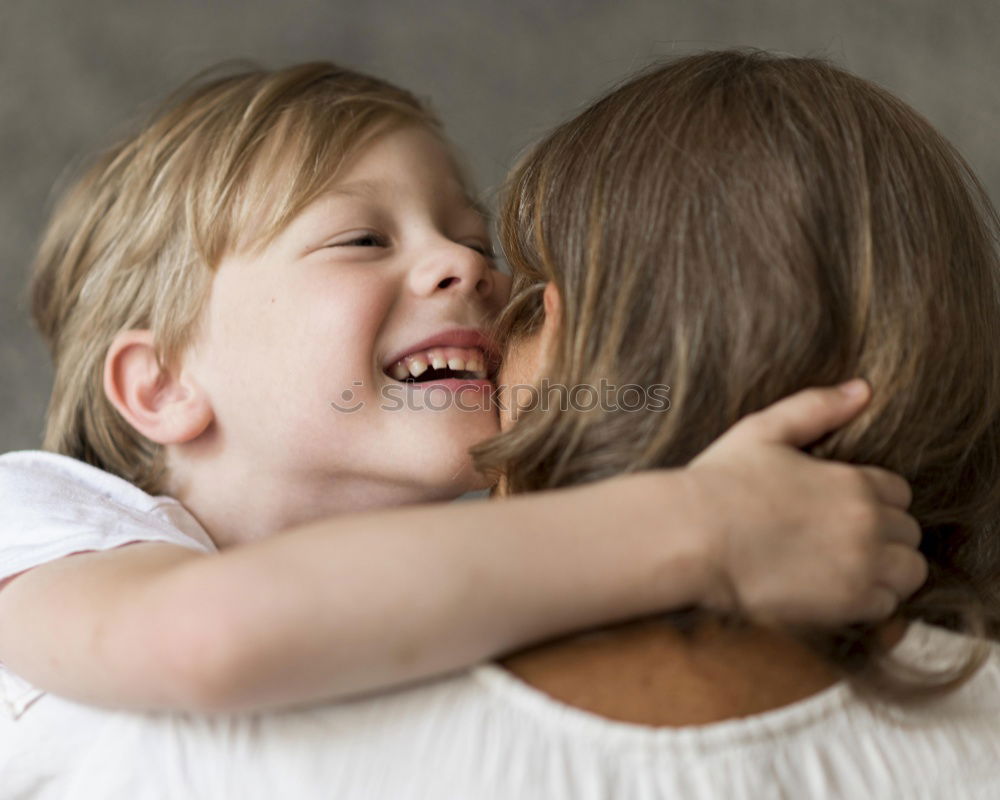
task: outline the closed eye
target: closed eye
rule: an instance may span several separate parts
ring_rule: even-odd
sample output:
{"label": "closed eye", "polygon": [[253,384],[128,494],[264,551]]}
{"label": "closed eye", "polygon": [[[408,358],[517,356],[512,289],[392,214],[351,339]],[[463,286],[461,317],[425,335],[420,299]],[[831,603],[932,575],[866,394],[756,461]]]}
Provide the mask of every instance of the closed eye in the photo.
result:
{"label": "closed eye", "polygon": [[362,232],[364,233],[353,234],[348,238],[335,241],[330,243],[327,247],[384,247],[388,245],[387,239],[379,234],[371,232]]}
{"label": "closed eye", "polygon": [[470,242],[469,241],[461,243],[465,246],[479,253],[488,259],[492,260],[496,257],[495,252],[491,244],[482,244],[484,243],[474,241]]}

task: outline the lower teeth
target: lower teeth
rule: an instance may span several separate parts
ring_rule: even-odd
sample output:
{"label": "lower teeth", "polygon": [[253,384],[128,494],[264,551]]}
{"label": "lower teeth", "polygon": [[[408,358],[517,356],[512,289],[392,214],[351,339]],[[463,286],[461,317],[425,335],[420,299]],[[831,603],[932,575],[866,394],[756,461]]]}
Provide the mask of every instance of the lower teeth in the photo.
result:
{"label": "lower teeth", "polygon": [[456,371],[448,369],[429,369],[416,378],[412,377],[405,379],[404,382],[425,382],[433,380],[452,379],[478,379],[477,373],[470,371]]}

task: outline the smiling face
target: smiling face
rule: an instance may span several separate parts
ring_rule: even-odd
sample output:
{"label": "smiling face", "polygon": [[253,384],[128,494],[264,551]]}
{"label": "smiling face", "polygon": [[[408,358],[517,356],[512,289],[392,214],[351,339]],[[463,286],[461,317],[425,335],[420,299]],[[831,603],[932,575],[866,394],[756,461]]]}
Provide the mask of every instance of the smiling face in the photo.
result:
{"label": "smiling face", "polygon": [[249,466],[280,484],[292,482],[307,496],[339,497],[341,510],[451,497],[486,484],[471,468],[467,448],[497,432],[496,409],[485,400],[492,384],[485,380],[482,331],[507,299],[509,278],[493,268],[486,222],[470,201],[446,148],[434,134],[416,125],[381,134],[350,163],[325,195],[309,206],[260,252],[235,254],[223,259],[214,280],[200,333],[184,364],[210,399],[214,418],[201,450]]}

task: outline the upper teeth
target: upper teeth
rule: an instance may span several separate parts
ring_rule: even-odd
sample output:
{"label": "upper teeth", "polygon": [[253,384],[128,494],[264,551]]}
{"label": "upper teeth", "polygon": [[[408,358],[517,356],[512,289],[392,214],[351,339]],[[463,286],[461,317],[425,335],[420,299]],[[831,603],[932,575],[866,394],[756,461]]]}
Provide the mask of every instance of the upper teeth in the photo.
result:
{"label": "upper teeth", "polygon": [[409,376],[418,377],[430,368],[439,369],[448,368],[455,371],[472,371],[477,379],[487,378],[485,354],[478,348],[436,347],[427,350],[411,354],[398,361],[388,369],[389,374],[397,380],[403,380]]}

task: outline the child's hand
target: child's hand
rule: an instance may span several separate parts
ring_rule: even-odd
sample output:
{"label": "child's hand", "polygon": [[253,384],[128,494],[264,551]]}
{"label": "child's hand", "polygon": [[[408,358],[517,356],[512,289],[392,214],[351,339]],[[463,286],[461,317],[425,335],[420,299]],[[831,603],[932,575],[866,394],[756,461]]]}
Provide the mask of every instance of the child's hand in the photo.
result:
{"label": "child's hand", "polygon": [[878,467],[852,465],[814,458],[798,450],[849,421],[869,402],[871,389],[863,380],[852,381],[840,387],[805,390],[739,421],[687,467],[698,494],[725,522],[710,541],[709,565],[713,574],[703,606],[726,610],[738,610],[757,620],[791,624],[835,625],[863,621],[877,621],[889,616],[900,602],[920,587],[927,577],[927,562],[917,550],[921,534],[917,521],[906,513],[912,497],[908,483],[901,477]]}

